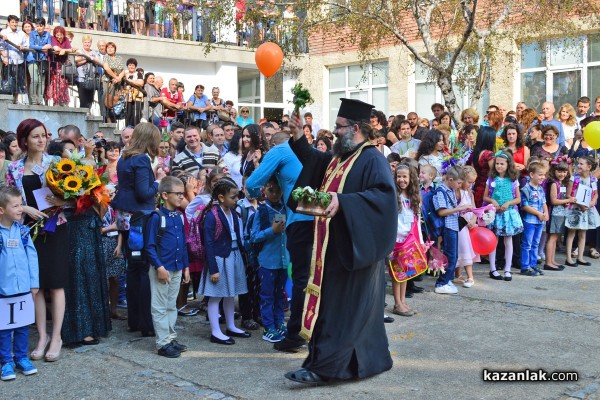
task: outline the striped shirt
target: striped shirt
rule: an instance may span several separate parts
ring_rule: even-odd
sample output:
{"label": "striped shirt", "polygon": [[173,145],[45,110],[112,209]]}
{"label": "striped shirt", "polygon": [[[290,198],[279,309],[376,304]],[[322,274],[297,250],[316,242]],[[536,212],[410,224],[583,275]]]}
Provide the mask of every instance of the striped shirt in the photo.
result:
{"label": "striped shirt", "polygon": [[220,156],[218,150],[217,150],[202,143],[202,150],[197,154],[192,153],[187,147],[181,153],[177,154],[173,160],[173,164],[172,169],[175,170],[179,169],[188,172],[193,172],[206,168],[225,167],[225,163]]}

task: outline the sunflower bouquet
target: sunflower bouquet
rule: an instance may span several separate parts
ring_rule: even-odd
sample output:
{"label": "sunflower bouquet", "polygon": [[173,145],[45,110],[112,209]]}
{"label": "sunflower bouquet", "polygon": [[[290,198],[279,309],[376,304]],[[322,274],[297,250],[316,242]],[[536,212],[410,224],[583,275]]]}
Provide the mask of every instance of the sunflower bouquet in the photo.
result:
{"label": "sunflower bouquet", "polygon": [[62,159],[51,164],[46,173],[46,179],[47,185],[54,194],[65,200],[76,200],[76,214],[83,213],[92,207],[96,206],[101,210],[106,208],[109,202],[108,191],[105,186],[105,180],[101,179],[102,172],[95,170],[94,166],[84,164],[80,155],[75,151],[71,159]]}

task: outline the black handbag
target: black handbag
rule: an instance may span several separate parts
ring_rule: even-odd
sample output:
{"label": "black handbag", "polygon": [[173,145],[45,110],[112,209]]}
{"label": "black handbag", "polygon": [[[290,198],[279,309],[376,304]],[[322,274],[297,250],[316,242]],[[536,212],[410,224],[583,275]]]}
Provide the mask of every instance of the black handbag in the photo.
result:
{"label": "black handbag", "polygon": [[13,94],[14,92],[14,79],[10,76],[5,79],[0,80],[0,94]]}
{"label": "black handbag", "polygon": [[61,72],[69,84],[70,85],[75,85],[76,83],[78,74],[76,65],[75,65],[69,61],[68,62],[62,65],[62,69]]}
{"label": "black handbag", "polygon": [[38,66],[39,74],[42,75],[47,75],[49,71],[49,61],[47,60],[39,60],[38,62]]}

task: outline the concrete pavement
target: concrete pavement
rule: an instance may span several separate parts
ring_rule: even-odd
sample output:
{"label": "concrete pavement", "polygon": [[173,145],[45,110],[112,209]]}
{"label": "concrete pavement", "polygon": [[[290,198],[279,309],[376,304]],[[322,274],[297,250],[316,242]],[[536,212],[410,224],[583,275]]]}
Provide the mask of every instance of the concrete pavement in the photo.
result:
{"label": "concrete pavement", "polygon": [[[178,318],[180,341],[191,348],[178,359],[168,359],[155,355],[153,339],[126,333],[126,321],[114,321],[112,334],[97,346],[64,348],[60,361],[54,363],[36,362],[40,373],[29,378],[19,374],[14,382],[0,382],[0,398],[5,399],[45,398],[50,399],[217,399],[234,398],[257,399],[321,399],[325,398],[416,399],[600,399],[600,262],[594,261],[591,267],[568,268],[562,272],[548,272],[542,277],[526,277],[515,274],[512,282],[496,281],[487,278],[487,266],[475,265],[476,285],[468,289],[459,287],[459,295],[439,295],[433,293],[433,278],[427,277],[417,284],[426,288],[426,292],[407,301],[418,313],[412,317],[395,316],[396,322],[386,325],[394,364],[392,371],[361,381],[316,388],[305,386],[288,381],[282,376],[286,371],[299,368],[307,354],[306,349],[293,355],[272,350],[272,344],[261,340],[262,332],[255,331],[251,339],[237,339],[235,346],[223,346],[209,343],[210,330],[203,314]],[[482,382],[483,368],[494,370],[543,369],[547,371],[577,371],[580,379],[575,382]],[[388,312],[391,316],[392,297],[387,295]],[[31,343],[38,338],[32,329]]]}

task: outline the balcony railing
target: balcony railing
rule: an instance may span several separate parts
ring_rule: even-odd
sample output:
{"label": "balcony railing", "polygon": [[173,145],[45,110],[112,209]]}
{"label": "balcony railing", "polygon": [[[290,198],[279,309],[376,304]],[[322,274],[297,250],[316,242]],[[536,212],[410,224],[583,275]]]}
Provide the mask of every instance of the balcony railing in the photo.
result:
{"label": "balcony railing", "polygon": [[283,10],[288,5],[271,3],[271,5],[261,6],[247,3],[245,10],[230,9],[229,4],[191,0],[166,0],[162,1],[124,0],[83,1],[73,2],[58,0],[22,0],[21,21],[34,21],[36,17],[44,17],[49,26],[58,23],[68,30],[69,27],[119,33],[176,39],[206,43],[223,44],[247,47],[256,47],[266,41],[273,41],[285,48],[293,48],[295,52],[307,53],[307,41],[298,27],[299,16],[289,9]]}

